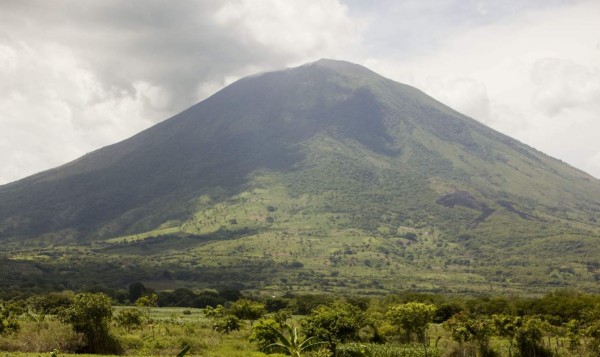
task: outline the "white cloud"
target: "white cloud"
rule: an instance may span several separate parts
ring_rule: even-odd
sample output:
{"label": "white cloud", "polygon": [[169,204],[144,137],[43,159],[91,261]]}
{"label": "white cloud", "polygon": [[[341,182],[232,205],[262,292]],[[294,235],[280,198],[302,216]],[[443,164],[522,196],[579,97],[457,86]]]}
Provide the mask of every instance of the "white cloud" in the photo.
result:
{"label": "white cloud", "polygon": [[490,104],[485,85],[471,78],[461,77],[454,78],[446,77],[430,77],[423,83],[415,84],[429,94],[443,103],[448,103],[456,110],[466,115],[483,122],[489,122],[490,118]]}
{"label": "white cloud", "polygon": [[532,78],[533,82],[536,86],[536,91],[533,97],[533,105],[538,109],[551,117],[568,108],[579,108],[585,110],[590,110],[596,112],[600,115],[600,68],[584,66],[577,64],[570,60],[564,60],[552,58],[545,58],[535,62],[532,71]]}
{"label": "white cloud", "polygon": [[0,178],[7,180],[35,173],[41,169],[54,167],[99,147],[127,137],[152,124],[158,115],[165,115],[160,90],[144,83],[134,83],[134,92],[116,93],[105,91],[97,77],[85,68],[69,50],[57,45],[50,45],[33,48],[22,42],[3,43],[3,53],[10,53],[12,65],[9,71],[4,71],[0,83],[0,125],[1,131],[0,150],[3,164],[0,168]]}
{"label": "white cloud", "polygon": [[[258,2],[247,0],[230,2],[216,12],[214,17],[218,25],[232,29],[239,36],[249,42],[258,43],[273,52],[285,54],[302,54],[302,56],[321,56],[324,52],[337,53],[349,45],[356,45],[360,43],[360,23],[352,20],[348,17],[346,7],[337,1],[330,0],[317,2],[300,2],[271,0]],[[340,36],[343,32],[347,36]]]}
{"label": "white cloud", "polygon": [[590,172],[600,172],[600,151],[599,151],[587,158],[586,162],[585,163],[585,168]]}

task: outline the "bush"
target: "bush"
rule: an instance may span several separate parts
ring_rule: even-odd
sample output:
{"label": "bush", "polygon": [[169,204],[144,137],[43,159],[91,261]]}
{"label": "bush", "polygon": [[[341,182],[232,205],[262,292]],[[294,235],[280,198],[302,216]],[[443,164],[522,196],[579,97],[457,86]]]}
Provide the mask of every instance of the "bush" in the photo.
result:
{"label": "bush", "polygon": [[110,298],[104,294],[82,293],[75,296],[73,304],[69,308],[62,311],[60,315],[62,322],[71,324],[76,332],[82,333],[85,338],[85,352],[94,353],[117,353],[120,349],[114,338],[109,333],[109,324],[111,320],[113,310]]}
{"label": "bush", "polygon": [[213,323],[213,330],[221,333],[228,334],[233,331],[236,331],[240,329],[240,323],[239,319],[235,316],[231,315],[227,315],[217,319]]}
{"label": "bush", "polygon": [[392,306],[386,313],[386,317],[392,324],[400,327],[405,331],[406,337],[406,342],[410,342],[412,335],[415,335],[418,342],[423,343],[426,338],[426,333],[428,325],[432,322],[436,312],[436,307],[429,304],[414,302],[409,302],[409,303]]}
{"label": "bush", "polygon": [[252,320],[256,320],[263,316],[266,312],[264,304],[250,300],[246,299],[240,299],[232,304],[230,308],[232,314],[236,315],[239,319]]}
{"label": "bush", "polygon": [[141,325],[143,315],[141,311],[137,308],[127,308],[120,310],[118,314],[114,318],[118,325],[123,326],[129,333],[132,328],[137,327]]}
{"label": "bush", "polygon": [[252,329],[252,333],[249,339],[251,343],[252,342],[257,343],[259,350],[266,353],[273,351],[272,347],[270,346],[278,341],[278,335],[276,331],[280,326],[278,322],[273,319],[269,318],[259,320]]}
{"label": "bush", "polygon": [[45,295],[33,296],[27,299],[27,304],[29,308],[35,311],[46,314],[50,314],[54,315],[59,313],[62,310],[69,307],[73,302],[75,296],[73,292],[53,292]]}
{"label": "bush", "polygon": [[5,305],[0,305],[0,335],[7,334],[15,332],[19,330],[19,325],[15,317],[13,312],[9,308],[4,306]]}
{"label": "bush", "polygon": [[536,317],[525,316],[521,321],[523,321],[517,329],[516,338],[517,346],[521,356],[535,356],[539,357],[552,356],[552,352],[544,348],[541,344],[543,335],[543,331],[549,329],[549,324],[546,322]]}
{"label": "bush", "polygon": [[335,352],[338,343],[350,341],[357,341],[359,330],[368,324],[365,313],[357,307],[351,304],[338,302],[325,306],[320,306],[302,321],[302,326],[307,336],[314,336],[321,341],[327,341],[331,350]]}
{"label": "bush", "polygon": [[10,352],[34,352],[38,353],[51,351],[58,348],[61,352],[68,353],[73,353],[80,349],[84,344],[83,334],[74,332],[71,326],[57,321],[46,321],[41,324],[28,321],[23,323],[22,329],[18,333],[0,338],[0,350]]}

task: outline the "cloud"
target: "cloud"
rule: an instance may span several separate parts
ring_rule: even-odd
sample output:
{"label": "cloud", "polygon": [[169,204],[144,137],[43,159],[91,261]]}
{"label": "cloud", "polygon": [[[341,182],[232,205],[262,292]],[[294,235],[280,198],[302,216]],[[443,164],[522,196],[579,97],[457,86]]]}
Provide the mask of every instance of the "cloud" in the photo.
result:
{"label": "cloud", "polygon": [[246,0],[173,2],[165,0],[152,2],[137,0],[124,3],[116,0],[96,1],[66,0],[54,2],[23,0],[12,4],[2,18],[4,31],[10,34],[12,29],[27,24],[24,30],[12,33],[33,46],[42,43],[57,43],[70,49],[101,81],[106,88],[117,88],[133,92],[132,83],[141,80],[164,88],[170,95],[174,105],[181,107],[197,99],[193,90],[201,82],[221,81],[224,76],[245,75],[263,68],[275,68],[327,51],[334,52],[360,38],[354,22],[347,17],[346,8],[335,0],[293,2],[278,0],[255,2]]}
{"label": "cloud", "polygon": [[2,134],[0,144],[3,164],[0,168],[0,178],[20,177],[40,169],[58,165],[99,147],[131,135],[152,124],[152,120],[162,112],[161,90],[143,82],[132,83],[133,92],[126,95],[103,90],[101,81],[81,64],[68,49],[57,45],[47,45],[33,48],[22,42],[13,41],[3,43],[0,59],[0,69],[10,68],[1,72],[0,91],[0,126]]}
{"label": "cloud", "polygon": [[123,139],[190,106],[240,77],[259,71],[275,69],[343,52],[345,48],[360,46],[362,21],[349,18],[346,6],[335,0],[316,0],[302,1],[266,0],[258,2],[246,0],[175,2],[171,1],[63,0],[50,2],[41,0],[8,0],[0,6],[0,149],[3,165],[0,169],[0,184],[64,163],[97,148]]}
{"label": "cloud", "polygon": [[550,116],[554,116],[567,108],[576,108],[594,111],[600,115],[600,68],[596,68],[577,64],[570,60],[551,58],[539,59],[533,66],[532,73],[532,81],[537,87],[533,97],[533,105],[539,110]]}
{"label": "cloud", "polygon": [[490,122],[490,102],[485,85],[471,78],[462,77],[454,78],[429,77],[423,84],[416,84],[430,95],[442,102],[452,106],[456,110],[466,115],[483,122]]}
{"label": "cloud", "polygon": [[[585,163],[585,168],[590,172],[600,173],[600,151],[599,151],[587,158],[586,162]],[[600,175],[597,175],[597,177],[600,177]]]}

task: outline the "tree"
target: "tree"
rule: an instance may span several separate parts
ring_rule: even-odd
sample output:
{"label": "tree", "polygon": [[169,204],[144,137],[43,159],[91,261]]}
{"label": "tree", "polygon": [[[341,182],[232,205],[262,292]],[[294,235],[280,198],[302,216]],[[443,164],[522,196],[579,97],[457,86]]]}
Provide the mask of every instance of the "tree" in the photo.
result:
{"label": "tree", "polygon": [[507,339],[509,343],[509,357],[513,356],[512,355],[512,350],[514,342],[516,338],[517,331],[522,322],[521,319],[523,318],[504,314],[493,314],[492,318],[496,332],[498,335]]}
{"label": "tree", "polygon": [[444,328],[450,331],[453,339],[458,342],[462,349],[463,343],[471,341],[475,343],[479,351],[479,355],[483,357],[496,355],[489,346],[491,338],[494,332],[494,323],[490,318],[481,316],[475,318],[471,318],[464,313],[460,313],[455,315],[443,324]]}
{"label": "tree", "polygon": [[226,315],[213,321],[213,330],[221,333],[228,334],[233,331],[236,331],[240,329],[240,321],[236,316],[232,315]]}
{"label": "tree", "polygon": [[262,317],[266,312],[265,305],[261,303],[254,301],[246,299],[240,299],[233,303],[230,307],[231,313],[238,317],[239,319],[250,320],[252,326],[252,322]]}
{"label": "tree", "polygon": [[357,307],[347,303],[336,302],[329,305],[322,305],[313,310],[302,322],[302,326],[307,335],[313,336],[322,341],[328,341],[331,352],[335,352],[336,347],[339,343],[358,339],[358,333],[360,329],[367,325],[367,321],[365,313]]}
{"label": "tree", "polygon": [[280,325],[275,319],[269,318],[260,319],[253,327],[251,335],[249,341],[257,343],[258,347],[261,352],[268,353],[272,351],[272,345],[278,341],[279,336],[275,331]]}
{"label": "tree", "polygon": [[129,301],[133,303],[133,302],[137,301],[140,297],[147,293],[147,291],[143,283],[139,282],[135,282],[131,284],[130,284],[128,288],[128,295]]}
{"label": "tree", "polygon": [[240,326],[239,320],[236,316],[227,314],[227,312],[222,305],[218,305],[215,308],[208,306],[202,310],[205,315],[211,322],[213,330],[218,332],[227,334],[235,330],[239,330]]}
{"label": "tree", "polygon": [[52,292],[45,295],[32,296],[27,299],[27,303],[28,309],[38,312],[46,314],[55,314],[59,313],[62,309],[67,308],[72,305],[75,294],[72,292]]}
{"label": "tree", "polygon": [[146,307],[148,308],[153,307],[157,307],[158,305],[158,297],[156,294],[152,293],[152,294],[139,297],[135,302],[136,305],[140,307]]}
{"label": "tree", "polygon": [[584,330],[584,335],[592,340],[590,344],[588,345],[588,349],[592,352],[596,353],[600,353],[600,320],[596,320],[587,324]]}
{"label": "tree", "polygon": [[205,307],[207,308],[202,309],[202,311],[209,320],[215,320],[215,319],[223,317],[225,314],[225,308],[221,305],[220,304],[215,307],[209,306]]}
{"label": "tree", "polygon": [[549,324],[537,317],[526,316],[521,319],[516,332],[516,340],[521,356],[537,356],[535,357],[551,356],[552,353],[541,346],[541,340],[543,336],[543,331],[549,328]]}
{"label": "tree", "polygon": [[426,337],[426,332],[428,325],[432,322],[436,312],[436,307],[433,305],[415,302],[411,302],[403,304],[396,305],[389,308],[386,314],[386,318],[394,325],[401,327],[404,330],[407,343],[411,341],[411,336],[415,335],[418,342],[425,343]]}
{"label": "tree", "polygon": [[96,353],[117,352],[118,346],[115,341],[109,333],[109,324],[111,320],[113,310],[110,298],[102,293],[82,293],[76,295],[71,306],[60,313],[61,320],[66,323],[70,323],[75,331],[83,334],[86,342],[87,352]]}
{"label": "tree", "polygon": [[582,315],[583,317],[584,326],[582,328],[582,335],[592,340],[587,344],[587,349],[591,352],[600,355],[600,304],[596,304],[593,308],[589,308],[583,311]]}
{"label": "tree", "polygon": [[127,308],[120,310],[118,314],[114,318],[117,323],[121,326],[125,327],[128,333],[132,327],[136,327],[141,325],[142,321],[142,313],[139,309],[135,308]]}
{"label": "tree", "polygon": [[0,335],[15,332],[19,330],[19,325],[17,321],[14,317],[14,315],[9,307],[0,304]]}
{"label": "tree", "polygon": [[136,306],[138,306],[144,308],[146,312],[146,318],[148,323],[151,323],[151,315],[150,317],[152,307],[157,307],[158,305],[158,297],[156,294],[152,293],[152,294],[139,297],[135,302]]}

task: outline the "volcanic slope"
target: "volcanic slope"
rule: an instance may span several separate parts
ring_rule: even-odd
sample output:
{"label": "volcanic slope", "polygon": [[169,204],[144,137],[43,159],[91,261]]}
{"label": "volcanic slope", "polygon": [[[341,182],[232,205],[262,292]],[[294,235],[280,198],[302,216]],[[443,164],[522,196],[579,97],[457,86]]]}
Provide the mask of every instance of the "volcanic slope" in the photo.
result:
{"label": "volcanic slope", "polygon": [[[202,286],[225,280],[247,288],[333,291],[353,289],[365,293],[407,288],[431,291],[539,290],[570,286],[597,291],[596,280],[600,278],[600,225],[596,220],[600,211],[600,181],[457,112],[416,89],[385,78],[361,66],[342,61],[322,60],[295,68],[251,76],[238,81],[191,108],[127,140],[96,151],[66,165],[0,187],[0,238],[12,264],[53,264],[54,268],[32,270],[31,274],[50,279],[59,271],[62,278],[70,275],[55,264],[85,264],[71,261],[73,249],[86,249],[98,261],[126,259],[137,264],[139,272],[127,275],[125,267],[114,266],[104,280],[90,272],[99,284],[121,286],[133,278],[151,282],[169,281],[175,286],[186,281]],[[57,262],[43,262],[49,253]]]}

